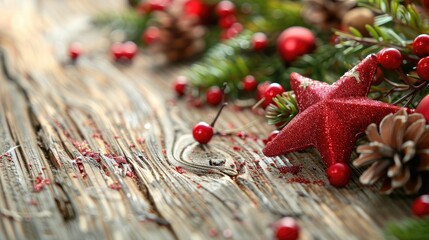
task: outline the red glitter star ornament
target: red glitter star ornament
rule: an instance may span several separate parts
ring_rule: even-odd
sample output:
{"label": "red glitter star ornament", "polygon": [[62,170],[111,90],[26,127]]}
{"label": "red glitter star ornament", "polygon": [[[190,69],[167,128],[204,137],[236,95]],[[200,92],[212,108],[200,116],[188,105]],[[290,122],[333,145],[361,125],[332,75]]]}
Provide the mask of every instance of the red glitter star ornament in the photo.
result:
{"label": "red glitter star ornament", "polygon": [[363,133],[370,123],[379,123],[387,114],[397,112],[400,107],[366,98],[377,69],[377,63],[375,55],[370,55],[358,65],[346,73],[336,82],[332,85],[306,78],[296,73],[291,73],[291,87],[295,92],[300,112],[272,141],[267,144],[263,151],[266,156],[275,156],[305,149],[309,147],[314,147],[319,151],[324,162],[329,167],[337,163],[346,163],[349,159],[357,138],[359,134]]}

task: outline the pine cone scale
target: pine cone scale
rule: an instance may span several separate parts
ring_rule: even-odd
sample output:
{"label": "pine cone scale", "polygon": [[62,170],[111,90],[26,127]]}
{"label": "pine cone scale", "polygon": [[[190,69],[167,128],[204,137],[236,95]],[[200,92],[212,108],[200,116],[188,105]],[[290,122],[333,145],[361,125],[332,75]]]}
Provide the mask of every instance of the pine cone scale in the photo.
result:
{"label": "pine cone scale", "polygon": [[378,132],[377,125],[373,123],[368,126],[366,133],[370,141],[383,143],[383,140]]}
{"label": "pine cone scale", "polygon": [[410,167],[406,166],[402,168],[401,169],[400,175],[395,176],[392,178],[392,182],[391,184],[393,188],[396,188],[404,186],[410,179],[410,173],[409,168]]}
{"label": "pine cone scale", "polygon": [[407,121],[407,116],[402,116],[394,118],[393,127],[391,133],[392,131],[392,145],[394,149],[398,149],[401,148],[403,142],[403,138],[405,133],[406,128],[405,130],[404,126]]}
{"label": "pine cone scale", "polygon": [[425,121],[424,119],[420,119],[416,121],[415,121],[409,125],[406,132],[405,133],[404,140],[406,141],[410,140],[414,142],[417,142],[422,136],[425,131]]}
{"label": "pine cone scale", "polygon": [[374,184],[376,182],[387,172],[387,168],[390,164],[391,163],[387,160],[378,161],[373,163],[361,176],[360,179],[361,183],[368,185]]}
{"label": "pine cone scale", "polygon": [[380,124],[380,135],[383,141],[382,142],[387,145],[392,146],[392,134],[393,118],[393,114],[390,114],[382,120]]}

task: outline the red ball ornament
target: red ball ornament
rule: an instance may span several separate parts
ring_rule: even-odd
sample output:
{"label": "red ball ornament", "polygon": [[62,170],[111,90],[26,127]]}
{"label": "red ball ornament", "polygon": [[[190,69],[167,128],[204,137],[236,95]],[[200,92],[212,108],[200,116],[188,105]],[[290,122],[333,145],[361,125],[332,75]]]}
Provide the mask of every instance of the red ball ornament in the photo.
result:
{"label": "red ball ornament", "polygon": [[300,229],[294,218],[288,217],[286,217],[281,219],[274,223],[275,233],[275,239],[278,240],[295,240],[299,238]]}
{"label": "red ball ornament", "polygon": [[426,95],[421,101],[418,105],[415,111],[420,114],[424,115],[425,119],[426,119],[426,123],[429,123],[429,95]]}
{"label": "red ball ornament", "polygon": [[192,131],[194,139],[199,143],[201,144],[205,144],[209,142],[213,136],[214,132],[213,127],[205,122],[200,122],[194,126]]}
{"label": "red ball ornament", "polygon": [[413,51],[416,55],[420,57],[424,57],[429,55],[429,35],[425,34],[421,34],[415,38],[412,45]]}
{"label": "red ball ornament", "polygon": [[264,96],[264,100],[262,104],[262,105],[264,108],[268,106],[269,104],[274,103],[272,99],[278,95],[283,93],[285,91],[283,87],[280,84],[276,83],[271,83],[266,90],[263,96]]}
{"label": "red ball ornament", "polygon": [[233,24],[237,22],[237,18],[233,15],[228,15],[221,17],[219,20],[219,25],[222,29],[226,29],[230,28]]}
{"label": "red ball ornament", "polygon": [[243,80],[242,84],[243,86],[243,90],[247,92],[253,91],[257,86],[258,84],[255,77],[252,75],[247,75]]}
{"label": "red ball ornament", "polygon": [[383,67],[387,69],[392,70],[396,69],[400,67],[402,63],[402,56],[399,50],[398,50],[394,48],[386,48],[377,53],[377,59],[378,63],[382,65]]}
{"label": "red ball ornament", "polygon": [[223,95],[223,93],[222,89],[217,86],[213,86],[209,88],[206,94],[206,102],[211,105],[214,106],[215,106],[221,103]]}
{"label": "red ball ornament", "polygon": [[159,28],[152,26],[150,27],[148,27],[144,32],[142,36],[142,40],[144,44],[149,45],[150,45],[155,42],[155,41],[159,39],[160,32]]}
{"label": "red ball ornament", "polygon": [[422,80],[429,81],[429,57],[425,57],[425,58],[420,59],[418,63],[417,62],[417,66],[416,70],[418,75]]}
{"label": "red ball ornament", "polygon": [[412,205],[412,211],[415,216],[422,217],[429,215],[429,195],[427,194],[423,195],[422,195],[415,200]]}
{"label": "red ball ornament", "polygon": [[268,39],[265,33],[260,32],[256,32],[258,33],[253,34],[252,39],[252,49],[256,51],[260,51],[266,48],[268,44]]}
{"label": "red ball ornament", "polygon": [[182,96],[185,95],[187,84],[187,78],[184,76],[180,76],[178,77],[177,77],[174,83],[174,89],[175,91],[178,96]]}
{"label": "red ball ornament", "polygon": [[309,29],[302,27],[290,27],[282,32],[279,37],[277,41],[277,49],[280,55],[284,62],[290,63],[299,57],[303,55],[311,52],[315,47],[315,38],[313,34]]}
{"label": "red ball ornament", "polygon": [[347,185],[350,179],[351,173],[350,169],[346,164],[342,163],[336,163],[328,168],[326,172],[327,172],[328,179],[331,185],[332,185],[336,187],[342,187]]}
{"label": "red ball ornament", "polygon": [[111,53],[115,60],[117,61],[124,57],[124,53],[122,45],[122,43],[116,42],[118,43],[114,43],[111,47]]}
{"label": "red ball ornament", "polygon": [[230,1],[225,0],[220,2],[219,2],[216,7],[216,14],[220,17],[224,17],[228,15],[234,15],[235,13],[235,7],[234,3]]}
{"label": "red ball ornament", "polygon": [[138,51],[138,47],[137,46],[134,42],[130,41],[128,41],[122,44],[123,57],[127,60],[132,60],[134,58]]}
{"label": "red ball ornament", "polygon": [[79,56],[81,55],[82,51],[82,47],[80,43],[76,42],[74,43],[73,43],[69,46],[68,53],[69,56],[72,61],[76,61]]}

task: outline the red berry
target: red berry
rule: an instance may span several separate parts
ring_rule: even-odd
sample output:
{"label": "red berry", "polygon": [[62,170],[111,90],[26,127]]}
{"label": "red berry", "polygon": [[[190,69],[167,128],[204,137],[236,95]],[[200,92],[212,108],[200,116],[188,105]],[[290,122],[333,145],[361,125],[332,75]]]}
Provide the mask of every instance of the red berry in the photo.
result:
{"label": "red berry", "polygon": [[213,86],[209,88],[206,94],[206,102],[209,104],[214,106],[217,105],[222,102],[223,93],[222,89],[217,86]]}
{"label": "red berry", "polygon": [[116,59],[114,60],[118,60],[124,57],[124,54],[123,47],[121,43],[117,42],[118,43],[114,43],[111,47],[111,52],[113,56]]}
{"label": "red berry", "polygon": [[169,0],[149,0],[149,5],[151,10],[154,11],[164,11],[166,7],[171,1]]}
{"label": "red berry", "polygon": [[274,103],[272,99],[278,95],[283,93],[285,91],[283,87],[280,84],[276,83],[271,83],[266,90],[263,96],[265,98],[263,103],[262,104],[262,105],[264,108],[268,106],[269,104]]}
{"label": "red berry", "polygon": [[426,95],[421,101],[418,105],[415,111],[420,114],[424,115],[425,119],[426,119],[426,123],[429,123],[429,95]]}
{"label": "red berry", "polygon": [[429,81],[429,57],[425,57],[425,58],[420,59],[418,63],[417,64],[417,73],[418,75],[422,80]]}
{"label": "red berry", "polygon": [[128,41],[123,44],[122,45],[123,53],[123,57],[128,60],[132,60],[134,58],[138,51],[138,47],[137,46],[134,42],[130,41]]}
{"label": "red berry", "polygon": [[274,222],[275,232],[275,238],[278,240],[295,240],[299,238],[300,229],[294,218],[288,217],[286,217],[279,220],[275,223]]}
{"label": "red berry", "polygon": [[182,96],[186,93],[185,92],[187,85],[187,78],[184,76],[180,76],[176,78],[174,85],[175,92],[176,92],[178,96]]}
{"label": "red berry", "polygon": [[234,23],[232,26],[223,32],[221,37],[223,41],[224,40],[227,40],[235,37],[244,30],[242,24],[238,23]]}
{"label": "red berry", "polygon": [[232,15],[235,14],[235,7],[234,3],[230,1],[225,0],[220,2],[219,2],[216,7],[216,13],[219,17],[223,17],[228,15]]}
{"label": "red berry", "polygon": [[258,51],[265,49],[268,43],[268,39],[265,33],[260,32],[256,32],[258,33],[253,34],[252,39],[252,46],[253,50]]}
{"label": "red berry", "polygon": [[421,34],[415,38],[412,45],[413,51],[416,55],[420,57],[424,57],[429,55],[429,35],[425,34]]}
{"label": "red berry", "polygon": [[213,121],[210,125],[204,122],[200,122],[193,127],[193,131],[192,131],[194,139],[201,144],[205,144],[209,142],[211,139],[214,133],[213,128],[221,113],[224,108],[227,104],[228,103],[224,103],[219,110]]}
{"label": "red berry", "polygon": [[148,27],[144,32],[142,38],[143,43],[147,45],[150,45],[155,42],[155,41],[159,39],[159,36],[160,32],[159,28],[152,26],[150,27]]}
{"label": "red berry", "polygon": [[230,28],[233,24],[237,22],[237,20],[235,16],[233,15],[228,15],[221,17],[219,20],[219,25],[222,29],[226,29]]}
{"label": "red berry", "polygon": [[282,32],[278,38],[277,43],[277,48],[280,55],[284,62],[289,63],[293,61],[298,58],[298,57],[311,52],[315,47],[315,38],[313,34],[309,29],[302,27],[290,27]]}
{"label": "red berry", "polygon": [[244,78],[242,83],[243,85],[243,90],[247,92],[253,91],[257,86],[258,84],[254,76],[250,75],[249,75]]}
{"label": "red berry", "polygon": [[200,122],[194,126],[192,131],[194,139],[201,144],[205,144],[209,142],[214,134],[213,127],[205,122]]}
{"label": "red berry", "polygon": [[421,217],[429,215],[429,195],[427,194],[423,195],[422,195],[415,200],[412,205],[412,211],[415,216]]}
{"label": "red berry", "polygon": [[350,169],[346,164],[342,163],[336,163],[328,168],[327,171],[328,181],[329,179],[330,184],[336,187],[342,187],[347,185],[350,179],[351,173]]}
{"label": "red berry", "polygon": [[80,43],[76,42],[74,43],[72,43],[69,47],[69,53],[68,51],[70,59],[74,61],[81,55],[82,51],[82,47]]}
{"label": "red berry", "polygon": [[258,101],[264,97],[264,93],[265,93],[270,84],[270,82],[266,81],[267,82],[263,82],[259,84],[258,83],[257,92],[257,99]]}
{"label": "red berry", "polygon": [[399,50],[398,50],[394,48],[386,48],[377,53],[377,59],[378,63],[382,65],[385,68],[391,70],[396,69],[400,67],[402,63],[402,56]]}

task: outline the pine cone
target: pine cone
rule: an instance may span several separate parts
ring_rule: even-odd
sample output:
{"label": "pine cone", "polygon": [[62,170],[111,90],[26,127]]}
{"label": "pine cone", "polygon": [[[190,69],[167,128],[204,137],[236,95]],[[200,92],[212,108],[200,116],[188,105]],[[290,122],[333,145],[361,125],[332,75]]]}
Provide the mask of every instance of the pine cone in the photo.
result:
{"label": "pine cone", "polygon": [[156,51],[163,53],[169,62],[175,62],[188,60],[201,53],[204,48],[205,44],[204,40],[205,28],[201,25],[197,16],[186,15],[183,10],[183,2],[175,0],[165,11],[158,12],[156,18],[158,27],[160,31],[159,38],[154,47],[155,47]]}
{"label": "pine cone", "polygon": [[338,28],[341,22],[344,15],[352,8],[357,4],[354,0],[304,0],[305,6],[304,4],[303,16],[306,21],[311,24],[323,30],[327,30],[334,27]]}
{"label": "pine cone", "polygon": [[372,165],[360,176],[360,183],[367,185],[371,185],[384,178],[383,184],[380,191],[389,195],[395,189],[403,188],[406,194],[412,194],[418,192],[425,183],[429,182],[429,125],[425,125],[425,119],[423,115],[417,113],[409,114],[405,110],[401,110],[396,113],[387,115],[381,122],[379,132],[375,124],[369,125],[366,132],[370,142],[368,145],[362,145],[357,148],[357,152],[361,154],[352,164],[357,167],[368,165]]}

